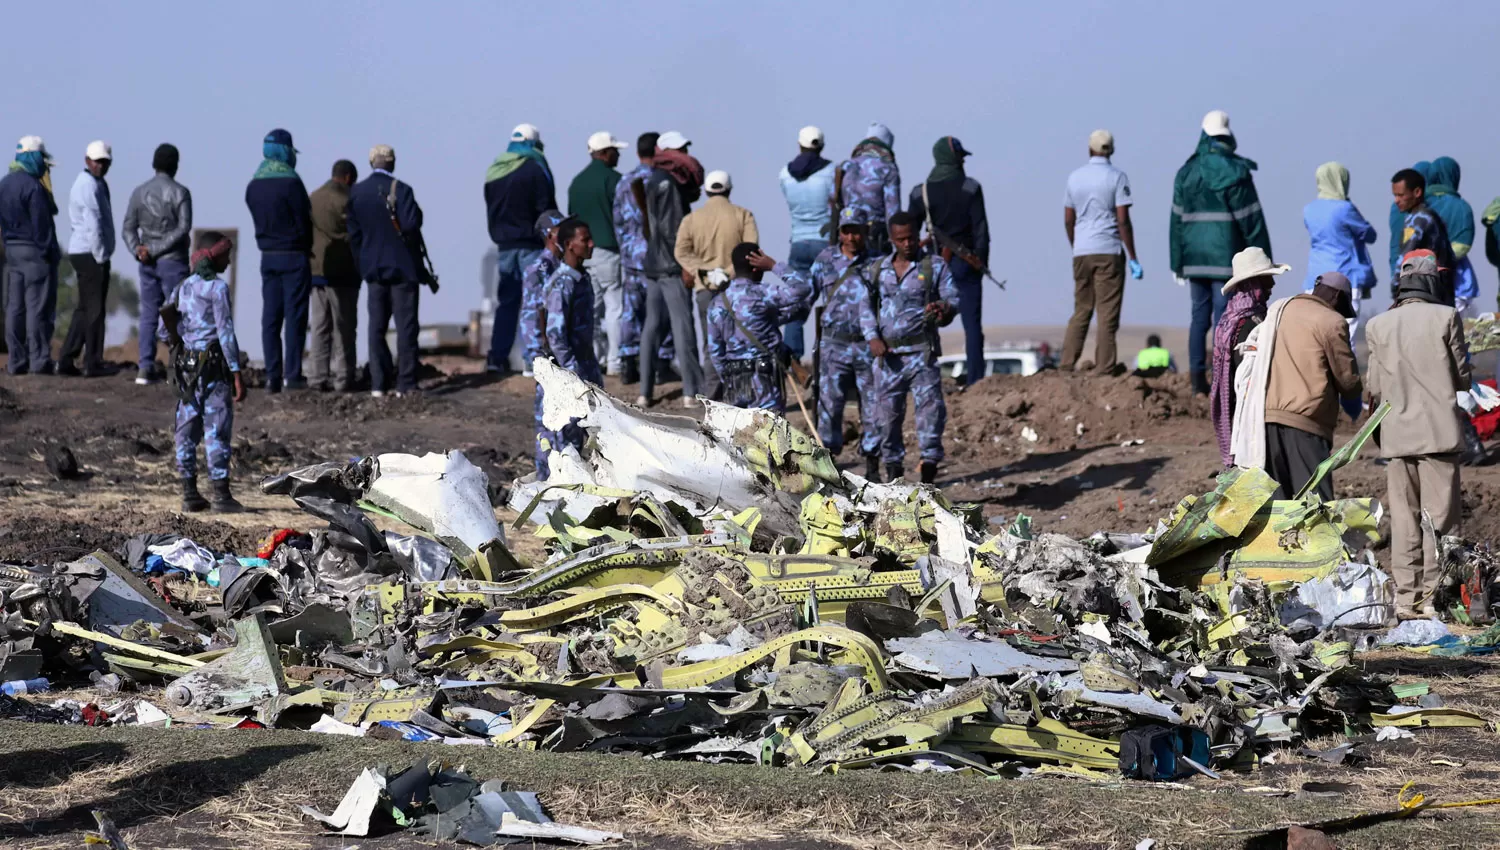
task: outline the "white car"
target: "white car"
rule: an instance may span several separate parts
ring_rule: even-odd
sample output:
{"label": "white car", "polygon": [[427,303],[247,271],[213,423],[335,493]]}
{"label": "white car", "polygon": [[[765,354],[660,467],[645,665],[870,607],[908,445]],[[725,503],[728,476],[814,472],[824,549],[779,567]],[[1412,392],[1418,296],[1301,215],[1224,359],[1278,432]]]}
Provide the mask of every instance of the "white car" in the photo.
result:
{"label": "white car", "polygon": [[[1035,374],[1048,364],[1046,356],[1042,351],[1027,349],[995,349],[985,351],[985,376],[1003,374],[1027,376]],[[963,353],[944,355],[937,359],[943,376],[958,379],[963,378],[966,370],[966,358]]]}

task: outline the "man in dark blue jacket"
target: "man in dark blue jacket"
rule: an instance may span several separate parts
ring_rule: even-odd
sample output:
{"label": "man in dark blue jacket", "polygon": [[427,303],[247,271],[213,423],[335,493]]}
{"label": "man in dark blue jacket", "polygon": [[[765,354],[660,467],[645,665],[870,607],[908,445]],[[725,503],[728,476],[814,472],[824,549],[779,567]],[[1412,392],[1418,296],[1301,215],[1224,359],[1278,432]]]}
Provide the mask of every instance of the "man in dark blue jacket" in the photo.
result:
{"label": "man in dark blue jacket", "polygon": [[[423,213],[410,187],[394,178],[395,154],[389,145],[376,145],[370,152],[371,175],[350,189],[347,223],[349,238],[361,276],[367,283],[368,341],[372,396],[379,398],[394,388],[398,397],[416,390],[418,377],[419,287],[426,280],[421,259]],[[393,316],[396,327],[398,358],[395,371],[385,336]]]}
{"label": "man in dark blue jacket", "polygon": [[553,176],[543,153],[544,147],[536,127],[522,123],[514,129],[506,152],[500,155],[488,169],[484,190],[489,232],[498,250],[498,282],[496,292],[496,310],[487,362],[487,371],[504,374],[509,368],[510,352],[516,336],[522,298],[523,273],[545,247],[535,231],[535,223],[542,213],[557,208]]}
{"label": "man in dark blue jacket", "polygon": [[8,289],[6,301],[5,331],[9,352],[7,371],[11,374],[44,374],[52,371],[51,338],[55,322],[56,277],[60,251],[53,218],[58,209],[45,181],[52,162],[40,137],[27,136],[20,140],[12,169],[0,182],[0,225],[5,245],[5,285]]}
{"label": "man in dark blue jacket", "polygon": [[[310,198],[295,169],[296,153],[290,132],[275,128],[263,141],[263,161],[247,188],[245,198],[254,222],[256,239],[261,256],[262,296],[262,342],[266,367],[267,391],[275,395],[284,387],[298,390],[308,385],[302,373],[302,359],[307,330],[311,281],[310,259],[313,237]],[[283,340],[283,322],[287,325]]]}

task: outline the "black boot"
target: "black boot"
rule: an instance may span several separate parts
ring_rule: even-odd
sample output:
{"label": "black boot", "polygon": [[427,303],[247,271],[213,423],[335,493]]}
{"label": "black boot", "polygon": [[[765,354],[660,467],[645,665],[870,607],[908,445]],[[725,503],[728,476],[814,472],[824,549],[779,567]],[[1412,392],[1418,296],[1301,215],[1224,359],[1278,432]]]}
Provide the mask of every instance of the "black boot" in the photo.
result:
{"label": "black boot", "polygon": [[920,463],[919,470],[921,483],[930,485],[935,483],[937,471],[937,464],[935,461],[925,460]]}
{"label": "black boot", "polygon": [[865,454],[865,476],[867,480],[873,483],[880,483],[880,464],[878,454]]}
{"label": "black boot", "polygon": [[904,467],[902,463],[898,462],[885,464],[886,470],[887,481],[893,483],[900,479],[904,476]]}
{"label": "black boot", "polygon": [[621,357],[621,381],[622,385],[628,386],[636,384],[640,382],[639,362],[638,358],[633,356]]}
{"label": "black boot", "polygon": [[213,489],[212,502],[212,510],[217,513],[239,513],[245,510],[244,506],[231,495],[228,479],[213,479],[212,484]]}
{"label": "black boot", "polygon": [[1191,375],[1192,390],[1194,394],[1208,395],[1210,391],[1210,385],[1205,371],[1193,371]]}
{"label": "black boot", "polygon": [[195,478],[182,478],[181,482],[182,496],[182,511],[187,512],[200,512],[208,510],[210,504],[200,493],[197,487]]}

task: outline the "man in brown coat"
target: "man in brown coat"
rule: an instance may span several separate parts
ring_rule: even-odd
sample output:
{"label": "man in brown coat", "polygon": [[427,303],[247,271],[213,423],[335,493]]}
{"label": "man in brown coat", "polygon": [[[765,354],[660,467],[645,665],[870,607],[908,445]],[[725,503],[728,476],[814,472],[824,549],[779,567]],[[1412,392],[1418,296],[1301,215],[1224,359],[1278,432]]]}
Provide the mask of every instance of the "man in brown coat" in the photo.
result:
{"label": "man in brown coat", "polygon": [[[1354,317],[1351,281],[1338,272],[1320,274],[1312,292],[1296,296],[1286,303],[1276,329],[1265,402],[1266,442],[1266,471],[1279,483],[1277,499],[1291,498],[1311,477],[1314,471],[1331,453],[1333,435],[1340,409],[1339,398],[1359,398],[1363,387],[1350,343],[1347,319]],[[1332,478],[1325,476],[1314,491],[1325,500],[1333,499]]]}
{"label": "man in brown coat", "polygon": [[357,181],[357,169],[351,161],[339,160],[333,166],[331,179],[310,195],[311,216],[314,232],[311,263],[312,287],[309,325],[310,385],[319,390],[351,391],[355,380],[357,319],[360,278],[348,240],[347,211],[350,187]]}
{"label": "man in brown coat", "polygon": [[1411,251],[1403,257],[1394,307],[1366,324],[1369,400],[1372,407],[1384,400],[1392,405],[1378,432],[1382,457],[1389,458],[1387,507],[1391,523],[1391,570],[1396,583],[1397,617],[1403,619],[1434,616],[1432,595],[1440,575],[1434,543],[1425,541],[1420,516],[1426,512],[1438,537],[1455,532],[1461,517],[1459,453],[1465,444],[1454,394],[1471,388],[1471,375],[1463,329],[1456,311],[1441,302],[1440,268],[1432,251]]}

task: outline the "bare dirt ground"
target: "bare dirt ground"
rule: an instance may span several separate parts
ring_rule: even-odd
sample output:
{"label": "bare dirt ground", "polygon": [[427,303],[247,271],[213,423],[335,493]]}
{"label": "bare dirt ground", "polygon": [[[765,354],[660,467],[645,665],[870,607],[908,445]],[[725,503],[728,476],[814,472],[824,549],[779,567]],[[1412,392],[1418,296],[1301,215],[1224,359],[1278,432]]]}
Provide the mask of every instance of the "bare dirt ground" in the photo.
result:
{"label": "bare dirt ground", "polygon": [[[1432,798],[1454,800],[1497,796],[1500,756],[1491,730],[1420,730],[1415,741],[1372,746],[1363,764],[1332,766],[1286,751],[1277,765],[1173,787],[1051,779],[1015,782],[850,772],[836,776],[598,757],[428,747],[292,733],[70,728],[0,723],[0,845],[34,848],[77,847],[91,808],[106,808],[138,847],[349,847],[355,840],[324,840],[294,811],[297,802],[332,807],[362,766],[432,757],[466,763],[477,777],[501,777],[540,793],[558,819],[624,830],[639,847],[1132,847],[1148,836],[1163,846],[1244,846],[1234,830],[1390,809],[1407,781]],[[489,473],[497,504],[510,480],[530,469],[533,383],[520,377],[490,382],[469,361],[435,360],[421,396],[402,399],[295,392],[273,397],[256,390],[236,414],[234,471],[237,495],[253,510],[233,517],[180,515],[172,457],[172,391],[168,386],[136,387],[132,370],[107,379],[0,376],[0,559],[57,560],[118,544],[143,531],[176,531],[210,546],[245,553],[274,528],[309,524],[287,499],[261,496],[254,486],[261,476],[303,464],[380,452],[460,450]],[[1039,529],[1081,536],[1100,530],[1143,531],[1185,494],[1208,491],[1220,466],[1204,400],[1190,398],[1185,376],[1144,380],[1044,374],[1028,378],[994,377],[949,396],[948,455],[938,482],[953,500],[979,502],[996,525],[1025,512]],[[1426,681],[1450,703],[1500,719],[1500,663],[1383,652],[1357,662],[1404,681]],[[1500,808],[1450,810],[1336,835],[1340,847],[1500,847]],[[1500,470],[1464,470],[1464,531],[1473,538],[1500,540]],[[1384,470],[1366,456],[1334,476],[1339,495],[1384,496]],[[58,481],[48,473],[43,459],[57,444],[70,447],[84,471],[80,480]],[[1334,797],[1309,797],[1303,784],[1331,780],[1350,786]],[[356,842],[369,847],[432,846],[413,836]],[[529,534],[511,538],[523,558],[541,552]],[[663,405],[678,410],[676,387],[668,385]]]}

